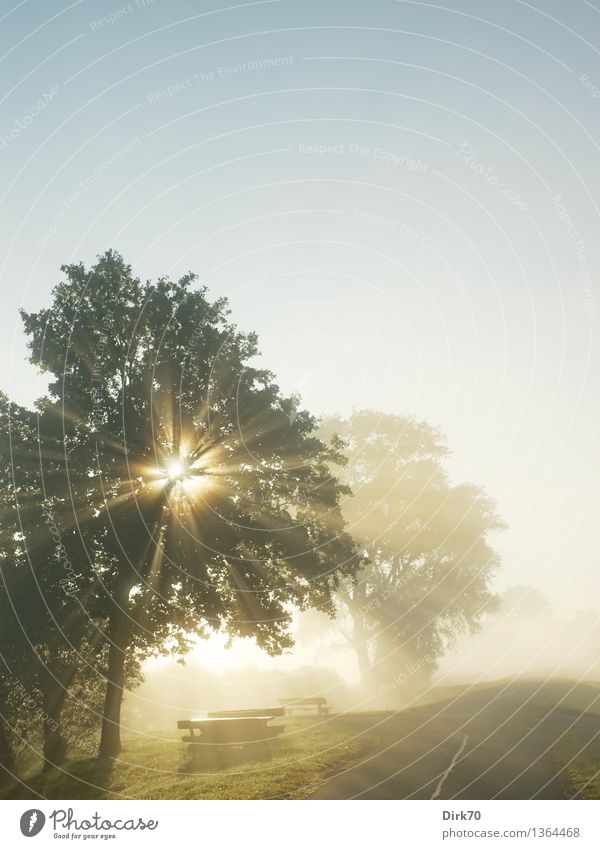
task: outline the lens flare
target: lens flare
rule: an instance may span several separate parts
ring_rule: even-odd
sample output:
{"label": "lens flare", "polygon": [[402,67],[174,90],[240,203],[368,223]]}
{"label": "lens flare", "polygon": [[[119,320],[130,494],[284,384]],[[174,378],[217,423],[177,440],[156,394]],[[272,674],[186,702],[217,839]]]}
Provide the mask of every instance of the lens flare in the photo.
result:
{"label": "lens flare", "polygon": [[182,479],[186,472],[186,467],[184,463],[180,458],[174,457],[169,460],[165,465],[168,478],[172,481],[174,481]]}

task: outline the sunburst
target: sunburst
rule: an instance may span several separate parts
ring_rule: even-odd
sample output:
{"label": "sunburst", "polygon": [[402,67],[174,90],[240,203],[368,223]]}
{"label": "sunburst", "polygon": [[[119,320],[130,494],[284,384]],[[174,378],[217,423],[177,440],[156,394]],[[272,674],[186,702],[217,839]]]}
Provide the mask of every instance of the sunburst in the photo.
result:
{"label": "sunburst", "polygon": [[171,507],[177,514],[201,507],[207,496],[210,489],[215,486],[216,478],[219,473],[217,451],[214,447],[198,455],[198,451],[190,450],[188,442],[182,441],[179,450],[174,452],[159,452],[157,465],[147,466],[142,470],[142,478],[149,491],[163,491],[166,500],[165,507]]}
{"label": "sunburst", "polygon": [[188,467],[184,460],[177,456],[168,459],[165,465],[165,470],[170,481],[175,481],[182,480],[185,478],[188,471]]}

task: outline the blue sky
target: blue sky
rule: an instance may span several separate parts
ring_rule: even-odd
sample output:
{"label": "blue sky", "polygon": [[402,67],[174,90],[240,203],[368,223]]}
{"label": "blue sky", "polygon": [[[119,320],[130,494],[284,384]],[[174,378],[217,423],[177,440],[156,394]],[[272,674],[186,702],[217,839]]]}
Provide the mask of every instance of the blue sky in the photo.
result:
{"label": "blue sky", "polygon": [[142,277],[196,271],[214,295],[229,295],[235,321],[259,332],[266,362],[279,376],[283,389],[301,391],[308,407],[322,414],[372,406],[433,421],[448,434],[454,477],[481,483],[496,497],[511,529],[497,542],[504,555],[503,583],[532,582],[569,611],[585,606],[599,607],[600,415],[598,328],[600,75],[600,4],[586,0],[519,2],[299,2],[295,0],[224,5],[183,0],[147,2],[31,2],[0,2],[0,212],[2,225],[0,342],[5,369],[1,386],[17,401],[29,404],[44,386],[27,363],[17,310],[45,306],[62,263],[93,257],[111,246],[121,251]]}

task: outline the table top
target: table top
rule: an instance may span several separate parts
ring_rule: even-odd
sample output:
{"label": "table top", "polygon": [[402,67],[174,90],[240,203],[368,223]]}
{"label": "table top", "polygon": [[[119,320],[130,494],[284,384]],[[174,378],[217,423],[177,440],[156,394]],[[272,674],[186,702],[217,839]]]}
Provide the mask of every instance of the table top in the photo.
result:
{"label": "table top", "polygon": [[240,717],[212,717],[192,718],[186,722],[199,723],[213,723],[236,722],[246,722],[267,721],[276,718],[274,715],[264,715],[266,716]]}

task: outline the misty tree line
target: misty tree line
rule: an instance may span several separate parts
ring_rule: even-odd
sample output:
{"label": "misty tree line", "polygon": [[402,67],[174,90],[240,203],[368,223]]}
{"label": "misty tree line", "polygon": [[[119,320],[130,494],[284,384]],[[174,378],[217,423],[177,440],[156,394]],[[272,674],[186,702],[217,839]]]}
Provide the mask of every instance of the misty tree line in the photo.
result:
{"label": "misty tree line", "polygon": [[[121,750],[120,720],[123,691],[139,684],[144,661],[159,654],[186,655],[192,636],[224,631],[231,637],[251,637],[272,656],[292,646],[290,628],[294,610],[316,610],[345,620],[366,687],[381,687],[411,661],[425,678],[458,634],[475,628],[491,599],[488,581],[499,563],[487,535],[502,526],[493,503],[476,486],[452,486],[442,465],[448,453],[441,435],[426,424],[369,411],[321,423],[280,391],[271,372],[256,366],[257,338],[232,324],[225,298],[211,302],[193,275],[142,283],[117,253],[107,251],[89,270],[79,263],[62,267],[66,279],[53,288],[51,307],[22,315],[32,363],[50,378],[48,390],[31,411],[0,397],[3,520],[0,536],[0,764],[11,773],[41,748],[47,768],[62,763],[69,747],[111,759]],[[172,457],[181,458],[186,478],[164,472]]]}
{"label": "misty tree line", "polygon": [[[331,419],[322,428],[323,437],[343,432],[347,462],[339,471],[340,479],[353,495],[342,498],[342,511],[349,530],[364,558],[356,581],[346,582],[345,591],[338,594],[338,617],[357,656],[364,689],[380,696],[379,707],[386,702],[381,696],[391,694],[387,701],[394,707],[406,701],[407,690],[417,691],[429,678],[438,661],[461,633],[476,630],[484,613],[492,610],[496,600],[489,591],[490,579],[499,566],[499,557],[491,546],[487,535],[504,527],[491,500],[480,487],[464,484],[453,486],[443,465],[449,453],[442,434],[426,423],[370,411],[359,412],[346,421]],[[397,685],[404,687],[404,693],[393,693]]]}

